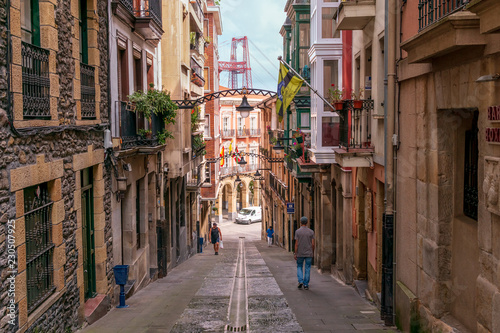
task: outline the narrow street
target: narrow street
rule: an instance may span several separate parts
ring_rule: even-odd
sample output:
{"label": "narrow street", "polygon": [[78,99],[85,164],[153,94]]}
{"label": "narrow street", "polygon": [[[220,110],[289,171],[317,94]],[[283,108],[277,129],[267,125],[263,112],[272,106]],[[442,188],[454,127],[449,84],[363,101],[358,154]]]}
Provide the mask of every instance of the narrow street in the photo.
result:
{"label": "narrow street", "polygon": [[225,220],[220,226],[225,246],[216,257],[211,246],[205,247],[202,253],[196,255],[172,270],[166,277],[150,284],[126,301],[130,308],[112,310],[100,320],[83,330],[83,332],[226,332],[238,331],[261,332],[371,332],[394,331],[383,327],[378,309],[359,296],[352,287],[343,285],[327,274],[321,274],[312,267],[310,290],[297,290],[295,262],[291,253],[275,246],[269,248],[265,241],[260,240],[261,224],[239,225]]}

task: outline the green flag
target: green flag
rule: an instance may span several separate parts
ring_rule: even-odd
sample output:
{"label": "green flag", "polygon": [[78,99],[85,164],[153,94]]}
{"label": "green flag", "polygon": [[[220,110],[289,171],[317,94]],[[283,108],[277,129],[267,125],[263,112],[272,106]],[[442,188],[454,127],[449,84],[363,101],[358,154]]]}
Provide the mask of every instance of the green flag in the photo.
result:
{"label": "green flag", "polygon": [[279,77],[278,81],[277,96],[276,108],[280,123],[282,121],[284,112],[289,106],[295,96],[303,84],[303,80],[298,77],[298,76],[293,74],[286,66],[280,63]]}

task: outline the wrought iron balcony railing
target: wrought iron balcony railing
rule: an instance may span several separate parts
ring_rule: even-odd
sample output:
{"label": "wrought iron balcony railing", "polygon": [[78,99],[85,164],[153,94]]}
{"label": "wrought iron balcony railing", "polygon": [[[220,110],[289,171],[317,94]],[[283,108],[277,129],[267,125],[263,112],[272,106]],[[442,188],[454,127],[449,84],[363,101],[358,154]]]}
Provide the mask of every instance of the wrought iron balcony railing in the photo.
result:
{"label": "wrought iron balcony railing", "polygon": [[49,51],[28,43],[22,42],[21,48],[22,62],[22,83],[23,105],[23,116],[25,119],[34,118],[50,118],[50,89],[49,66]]}
{"label": "wrought iron balcony railing", "polygon": [[162,26],[161,5],[161,0],[142,0],[140,8],[136,8],[134,11],[134,15],[137,17],[146,18],[150,18],[157,23],[160,27]]}
{"label": "wrought iron balcony railing", "polygon": [[119,3],[125,7],[126,9],[130,11],[130,13],[134,13],[135,12],[134,7],[133,0],[119,0]]}
{"label": "wrought iron balcony railing", "polygon": [[252,129],[252,127],[249,131],[250,136],[260,136],[261,134],[261,130],[259,129]]}
{"label": "wrought iron balcony railing", "polygon": [[159,116],[152,113],[150,123],[150,130],[146,131],[144,124],[147,120],[142,118],[142,117],[134,112],[128,110],[127,106],[127,102],[121,102],[120,123],[120,131],[122,143],[120,148],[127,149],[143,146],[153,147],[162,145],[159,141],[158,134],[164,130],[164,120]]}
{"label": "wrought iron balcony railing", "polygon": [[225,138],[230,137],[234,137],[235,131],[234,129],[224,129],[226,130],[222,130],[222,137]]}
{"label": "wrought iron balcony railing", "polygon": [[237,135],[238,137],[242,137],[249,136],[250,132],[249,129],[238,129],[237,131]]}
{"label": "wrought iron balcony railing", "polygon": [[281,181],[271,172],[269,172],[269,185],[274,192],[279,196],[282,201],[286,201],[286,196],[288,188],[285,184]]}
{"label": "wrought iron balcony railing", "polygon": [[420,0],[418,5],[419,13],[419,31],[423,29],[445,17],[459,10],[469,3],[470,0]]}
{"label": "wrought iron balcony railing", "polygon": [[205,81],[203,77],[197,73],[195,72],[193,72],[191,78],[191,82],[194,84],[199,87],[204,87],[205,85]]}
{"label": "wrought iron balcony railing", "polygon": [[203,17],[204,15],[201,4],[199,0],[190,0],[190,2],[196,14],[196,15],[200,21],[201,22],[203,22]]}
{"label": "wrought iron balcony railing", "polygon": [[85,65],[87,64],[80,63],[81,92],[81,113],[82,119],[95,119],[96,115],[95,87],[95,70],[93,66]]}
{"label": "wrought iron balcony railing", "polygon": [[359,108],[354,103],[352,100],[345,100],[342,111],[338,111],[340,117],[339,136],[339,145],[347,150],[352,149],[371,148],[371,135],[369,123],[370,121],[370,115],[373,111],[374,104],[373,100],[363,100]]}

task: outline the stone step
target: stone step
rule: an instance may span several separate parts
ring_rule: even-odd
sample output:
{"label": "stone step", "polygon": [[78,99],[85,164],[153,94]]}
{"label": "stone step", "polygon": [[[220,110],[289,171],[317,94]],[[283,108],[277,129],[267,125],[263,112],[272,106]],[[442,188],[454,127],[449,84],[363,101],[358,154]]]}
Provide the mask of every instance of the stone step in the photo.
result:
{"label": "stone step", "polygon": [[95,297],[87,300],[84,306],[85,318],[88,324],[91,325],[99,319],[103,317],[108,312],[110,305],[109,298],[105,295],[100,294]]}

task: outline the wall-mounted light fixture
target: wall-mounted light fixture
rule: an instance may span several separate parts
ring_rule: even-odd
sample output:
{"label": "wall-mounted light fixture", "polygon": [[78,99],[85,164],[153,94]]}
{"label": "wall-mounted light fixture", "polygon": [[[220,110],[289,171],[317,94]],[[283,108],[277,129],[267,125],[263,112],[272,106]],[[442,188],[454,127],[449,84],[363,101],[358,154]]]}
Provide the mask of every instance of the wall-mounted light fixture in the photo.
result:
{"label": "wall-mounted light fixture", "polygon": [[495,81],[499,79],[500,79],[500,75],[499,73],[495,73],[497,74],[484,75],[480,77],[475,81],[478,82],[486,82]]}

